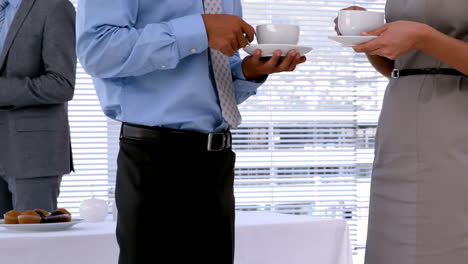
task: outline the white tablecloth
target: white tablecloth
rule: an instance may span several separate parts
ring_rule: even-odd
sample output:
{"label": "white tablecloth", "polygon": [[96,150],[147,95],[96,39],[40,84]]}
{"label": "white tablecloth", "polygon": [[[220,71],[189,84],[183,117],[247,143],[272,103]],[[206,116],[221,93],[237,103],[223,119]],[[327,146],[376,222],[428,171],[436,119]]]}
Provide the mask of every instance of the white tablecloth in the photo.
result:
{"label": "white tablecloth", "polygon": [[348,226],[345,220],[316,218],[301,216],[260,212],[245,213],[239,212],[236,216],[236,245],[235,264],[352,264],[352,254],[349,236]]}
{"label": "white tablecloth", "polygon": [[[347,223],[343,220],[327,219],[320,219],[303,216],[298,216],[260,212],[236,212],[236,245],[235,264],[352,264],[352,256]],[[115,237],[115,222],[108,221],[99,223],[82,223],[67,231],[53,232],[29,233],[14,232],[0,228],[0,263],[31,264],[117,264],[118,248]]]}

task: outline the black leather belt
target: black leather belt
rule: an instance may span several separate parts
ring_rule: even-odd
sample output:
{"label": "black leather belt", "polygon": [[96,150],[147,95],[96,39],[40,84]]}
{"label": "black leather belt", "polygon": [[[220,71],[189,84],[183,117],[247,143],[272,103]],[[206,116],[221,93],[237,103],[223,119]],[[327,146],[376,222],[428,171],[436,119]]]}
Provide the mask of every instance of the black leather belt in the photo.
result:
{"label": "black leather belt", "polygon": [[230,131],[206,134],[202,133],[178,130],[158,127],[152,127],[136,125],[127,123],[123,123],[122,126],[120,138],[124,138],[128,139],[158,142],[169,145],[177,146],[183,148],[192,148],[204,151],[222,151],[231,148],[232,138]]}
{"label": "black leather belt", "polygon": [[424,68],[420,69],[406,69],[402,70],[396,69],[393,70],[391,76],[392,78],[397,79],[404,76],[415,75],[435,75],[433,74],[447,75],[462,76],[467,77],[466,75],[454,69],[446,68]]}

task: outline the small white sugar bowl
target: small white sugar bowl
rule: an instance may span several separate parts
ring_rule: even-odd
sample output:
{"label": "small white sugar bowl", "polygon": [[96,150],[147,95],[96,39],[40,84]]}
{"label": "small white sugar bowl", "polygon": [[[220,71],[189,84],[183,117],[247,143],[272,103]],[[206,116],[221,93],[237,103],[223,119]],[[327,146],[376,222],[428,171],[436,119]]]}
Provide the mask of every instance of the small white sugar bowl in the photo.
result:
{"label": "small white sugar bowl", "polygon": [[80,208],[80,215],[85,221],[90,222],[97,222],[104,221],[109,211],[109,207],[106,201],[102,199],[98,199],[94,197],[94,195],[93,194],[92,198],[88,199],[82,201]]}

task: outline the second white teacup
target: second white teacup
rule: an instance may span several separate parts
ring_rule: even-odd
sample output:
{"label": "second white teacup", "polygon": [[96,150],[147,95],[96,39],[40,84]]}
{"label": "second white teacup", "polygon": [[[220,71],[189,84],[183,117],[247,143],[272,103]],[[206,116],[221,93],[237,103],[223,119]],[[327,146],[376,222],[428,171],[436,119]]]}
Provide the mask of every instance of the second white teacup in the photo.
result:
{"label": "second white teacup", "polygon": [[360,36],[360,33],[365,32],[371,31],[380,27],[384,25],[384,13],[380,12],[369,11],[359,10],[340,10],[338,16],[338,27],[343,36]]}
{"label": "second white teacup", "polygon": [[287,44],[296,45],[299,40],[300,31],[300,27],[296,25],[288,24],[264,24],[256,26],[256,35],[258,44]]}

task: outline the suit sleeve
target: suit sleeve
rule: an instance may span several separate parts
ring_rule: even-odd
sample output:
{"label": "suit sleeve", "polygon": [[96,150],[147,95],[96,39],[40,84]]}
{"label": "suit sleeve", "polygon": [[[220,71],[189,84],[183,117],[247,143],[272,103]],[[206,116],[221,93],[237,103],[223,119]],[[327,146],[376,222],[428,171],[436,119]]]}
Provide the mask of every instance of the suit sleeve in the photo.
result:
{"label": "suit sleeve", "polygon": [[101,78],[116,78],[140,76],[154,71],[175,69],[180,61],[185,57],[205,51],[208,47],[208,41],[205,27],[201,14],[196,14],[156,23],[147,24],[140,27],[136,24],[139,6],[139,1],[131,0],[82,0],[78,8],[77,23],[77,52],[80,62],[88,73],[94,77]]}
{"label": "suit sleeve", "polygon": [[47,16],[44,27],[42,49],[42,58],[44,66],[43,74],[36,77],[26,77],[22,78],[6,77],[0,78],[0,106],[22,107],[39,105],[58,104],[66,102],[72,99],[74,91],[76,68],[75,37],[74,29],[75,27],[75,10],[72,4],[68,1],[58,1],[58,3]]}

